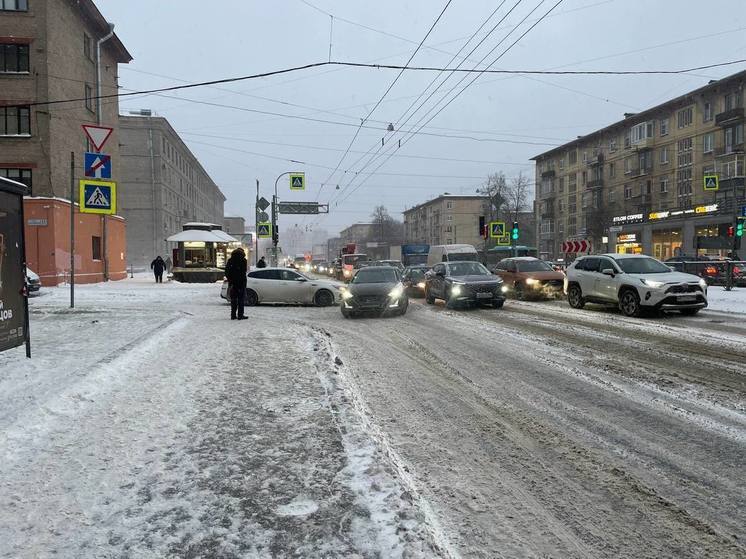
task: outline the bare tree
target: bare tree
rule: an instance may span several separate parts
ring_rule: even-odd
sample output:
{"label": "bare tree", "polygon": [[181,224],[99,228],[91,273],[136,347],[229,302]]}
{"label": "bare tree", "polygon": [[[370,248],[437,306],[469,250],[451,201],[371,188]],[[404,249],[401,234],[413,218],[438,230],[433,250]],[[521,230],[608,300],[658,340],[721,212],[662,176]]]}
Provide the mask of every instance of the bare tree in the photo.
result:
{"label": "bare tree", "polygon": [[531,181],[521,171],[518,176],[511,179],[510,183],[507,185],[505,194],[507,210],[507,221],[518,221],[520,213],[524,212],[529,210],[529,200],[531,192]]}
{"label": "bare tree", "polygon": [[488,197],[490,202],[490,214],[487,221],[491,221],[500,217],[507,200],[506,194],[508,189],[506,177],[501,171],[488,175],[486,183],[481,187],[477,189],[477,193]]}
{"label": "bare tree", "polygon": [[377,241],[390,244],[398,244],[403,242],[404,232],[404,226],[402,222],[398,221],[391,217],[385,206],[381,205],[375,207],[371,217],[372,222],[374,225],[371,235],[371,241]]}

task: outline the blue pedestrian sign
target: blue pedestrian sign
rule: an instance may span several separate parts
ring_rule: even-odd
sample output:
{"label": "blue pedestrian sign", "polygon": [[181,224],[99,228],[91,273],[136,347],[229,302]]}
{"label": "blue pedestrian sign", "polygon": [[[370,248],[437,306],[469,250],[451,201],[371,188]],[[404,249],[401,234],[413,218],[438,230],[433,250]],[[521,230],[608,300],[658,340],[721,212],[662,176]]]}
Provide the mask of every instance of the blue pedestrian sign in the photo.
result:
{"label": "blue pedestrian sign", "polygon": [[110,214],[116,214],[116,182],[103,181],[88,179],[83,179],[80,182],[79,196],[80,208],[81,213]]}
{"label": "blue pedestrian sign", "polygon": [[85,162],[84,173],[86,177],[101,179],[111,179],[112,175],[112,165],[111,156],[106,154],[86,152],[85,155]]}
{"label": "blue pedestrian sign", "polygon": [[746,206],[742,206],[741,209],[741,216],[746,217]]}

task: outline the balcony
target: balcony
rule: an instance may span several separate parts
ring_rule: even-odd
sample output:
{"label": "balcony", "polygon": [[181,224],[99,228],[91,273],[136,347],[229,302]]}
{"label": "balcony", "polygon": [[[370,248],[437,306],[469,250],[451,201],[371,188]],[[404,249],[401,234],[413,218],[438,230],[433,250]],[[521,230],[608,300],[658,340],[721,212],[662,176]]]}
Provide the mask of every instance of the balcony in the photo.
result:
{"label": "balcony", "polygon": [[555,171],[554,169],[550,169],[545,171],[544,170],[541,174],[541,177],[544,178],[551,178],[555,177]]}
{"label": "balcony", "polygon": [[604,157],[603,153],[600,153],[596,156],[591,158],[586,161],[586,165],[590,167],[598,165],[602,165],[604,162]]}
{"label": "balcony", "polygon": [[546,192],[542,192],[540,196],[540,199],[545,200],[550,200],[555,198],[556,196],[556,192],[552,190],[553,191]]}
{"label": "balcony", "polygon": [[592,189],[596,188],[603,187],[603,179],[598,178],[600,179],[592,179],[587,181],[586,188],[588,189]]}
{"label": "balcony", "polygon": [[636,143],[632,144],[632,148],[638,151],[642,151],[648,149],[653,149],[654,139],[652,138],[645,138],[640,140]]}
{"label": "balcony", "polygon": [[551,205],[551,206],[543,208],[541,211],[541,219],[550,219],[554,218],[555,214],[555,210],[553,205]]}
{"label": "balcony", "polygon": [[625,173],[632,177],[635,177],[647,175],[651,173],[652,173],[652,167],[647,167],[643,168],[632,168],[629,173]]}
{"label": "balcony", "polygon": [[718,114],[715,117],[715,122],[717,126],[725,126],[744,120],[744,107],[736,107],[738,108],[731,109]]}
{"label": "balcony", "polygon": [[722,146],[715,148],[714,152],[716,157],[725,156],[735,154],[740,154],[744,153],[744,143],[728,146]]}

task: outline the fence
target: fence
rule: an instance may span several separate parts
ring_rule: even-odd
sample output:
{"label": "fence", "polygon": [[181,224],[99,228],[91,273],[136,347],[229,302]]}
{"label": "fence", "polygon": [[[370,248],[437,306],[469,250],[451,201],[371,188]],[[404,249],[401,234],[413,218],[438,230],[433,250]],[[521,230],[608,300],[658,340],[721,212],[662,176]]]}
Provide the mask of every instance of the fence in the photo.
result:
{"label": "fence", "polygon": [[694,274],[703,278],[709,285],[720,286],[724,286],[728,291],[734,287],[746,287],[746,261],[722,260],[704,260],[700,260],[677,262],[667,262],[668,265],[679,271]]}

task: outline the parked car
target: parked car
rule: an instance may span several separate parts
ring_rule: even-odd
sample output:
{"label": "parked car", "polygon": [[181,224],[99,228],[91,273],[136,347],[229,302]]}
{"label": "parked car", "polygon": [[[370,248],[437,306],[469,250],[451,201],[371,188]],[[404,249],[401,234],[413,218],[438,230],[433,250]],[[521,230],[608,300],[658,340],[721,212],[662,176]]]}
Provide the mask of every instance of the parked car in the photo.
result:
{"label": "parked car", "polygon": [[427,265],[431,267],[438,263],[444,262],[479,261],[479,256],[474,246],[466,244],[452,244],[448,245],[434,245],[430,246],[427,261]]}
{"label": "parked car", "polygon": [[344,317],[348,318],[365,313],[404,315],[408,307],[408,297],[400,280],[401,276],[396,268],[388,267],[368,266],[358,270],[342,294],[341,312]]}
{"label": "parked car", "polygon": [[433,304],[437,298],[445,301],[446,305],[450,307],[460,304],[472,305],[477,304],[488,304],[496,308],[500,308],[504,305],[506,288],[501,278],[492,274],[485,266],[478,262],[463,261],[461,262],[443,262],[436,264],[427,275],[425,291],[426,303]]}
{"label": "parked car", "polygon": [[[341,284],[326,280],[317,280],[310,278],[295,270],[288,268],[265,268],[250,271],[247,275],[246,305],[251,306],[266,303],[310,304],[318,306],[331,306],[341,302]],[[221,296],[224,300],[228,298],[228,284],[226,280],[222,285]]]}
{"label": "parked car", "polygon": [[409,296],[420,297],[425,297],[426,274],[430,267],[423,265],[406,267],[402,276],[402,282],[406,291]]}
{"label": "parked car", "polygon": [[504,259],[495,266],[494,273],[500,277],[519,300],[529,297],[536,297],[551,298],[558,297],[563,295],[565,273],[558,271],[549,263],[534,257],[517,257]]}
{"label": "parked car", "polygon": [[696,275],[673,271],[669,266],[658,260],[644,255],[606,254],[595,256],[587,256],[576,259],[567,269],[566,290],[569,305],[580,310],[588,302],[615,305],[627,316],[639,316],[646,310],[678,311],[686,315],[694,315],[707,305],[707,282]]}
{"label": "parked car", "polygon": [[706,256],[689,256],[681,255],[666,259],[665,264],[680,272],[695,274],[705,279],[709,285],[715,285],[721,283],[721,276],[724,276],[724,265],[713,260]]}
{"label": "parked car", "polygon": [[26,284],[29,296],[30,295],[39,293],[41,286],[41,282],[40,278],[37,274],[27,267],[26,270]]}

